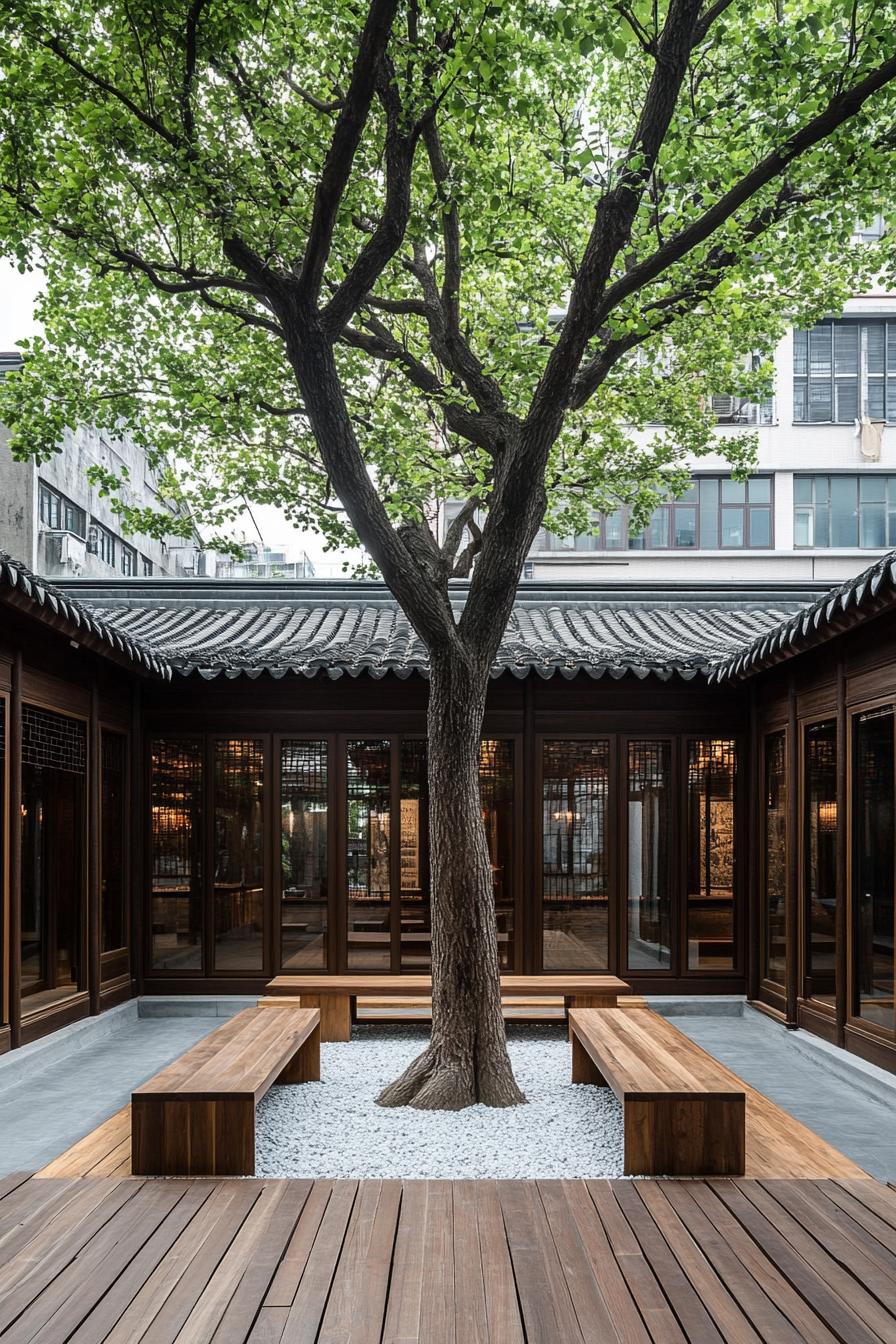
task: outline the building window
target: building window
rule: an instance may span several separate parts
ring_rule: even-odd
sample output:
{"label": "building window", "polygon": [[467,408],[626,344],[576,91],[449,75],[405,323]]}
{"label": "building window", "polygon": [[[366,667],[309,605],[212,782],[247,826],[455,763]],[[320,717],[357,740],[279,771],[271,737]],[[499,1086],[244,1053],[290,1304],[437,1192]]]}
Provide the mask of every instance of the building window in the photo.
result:
{"label": "building window", "polygon": [[890,705],[858,715],[855,726],[853,799],[854,887],[854,1009],[863,1022],[892,1032],[896,1026],[894,1007],[894,879],[896,804],[894,796],[894,769],[896,765],[894,746],[894,707]]}
{"label": "building window", "polygon": [[805,995],[834,1007],[836,990],[837,838],[838,818],[837,787],[837,729],[835,720],[806,727],[804,741],[804,900],[806,943],[806,972]]}
{"label": "building window", "polygon": [[764,782],[764,862],[762,904],[762,975],[768,980],[784,986],[788,948],[786,912],[787,888],[787,798],[786,735],[783,730],[769,734],[765,740]]}
{"label": "building window", "polygon": [[202,819],[203,745],[199,740],[154,740],[151,746],[151,961],[154,969],[199,971],[202,966]]}
{"label": "building window", "polygon": [[219,740],[214,743],[213,880],[214,916],[214,970],[237,972],[261,971],[264,967],[263,930],[264,864],[264,748],[260,740]]}
{"label": "building window", "polygon": [[545,972],[569,970],[601,971],[608,967],[609,830],[608,826],[610,745],[607,740],[546,740],[542,753],[542,967]]}
{"label": "building window", "polygon": [[100,865],[102,932],[102,952],[108,952],[124,948],[128,945],[125,882],[126,811],[125,778],[126,742],[123,734],[103,728],[101,734],[101,860]]}
{"label": "building window", "polygon": [[687,965],[690,970],[731,970],[734,964],[734,896],[736,743],[731,740],[699,740],[688,743],[687,808]]}
{"label": "building window", "polygon": [[135,549],[126,543],[121,542],[121,567],[122,573],[126,576],[132,576],[136,575],[137,569],[137,553]]}
{"label": "building window", "polygon": [[142,561],[142,573],[143,577],[151,577],[153,574],[153,562],[149,559],[145,557],[141,557]]}
{"label": "building window", "polygon": [[87,738],[85,723],[25,704],[22,711],[21,896],[21,993],[29,998],[29,1008],[35,1008],[83,988],[86,982],[84,959],[85,878],[83,861],[86,812]]}
{"label": "building window", "polygon": [[820,323],[810,330],[794,330],[794,421],[798,423],[850,423],[863,416],[876,420],[896,422],[896,320],[841,318]]}
{"label": "building window", "polygon": [[92,518],[90,528],[90,544],[89,549],[108,565],[114,567],[116,560],[116,536]]}
{"label": "building window", "polygon": [[391,798],[391,753],[389,740],[352,740],[347,743],[347,799],[346,872],[348,889],[347,965],[349,970],[370,970],[389,971],[391,967],[391,860],[390,837]]}
{"label": "building window", "polygon": [[798,548],[844,548],[885,549],[896,545],[896,477],[875,473],[860,475],[798,475],[794,477],[794,545]]}
{"label": "building window", "polygon": [[627,967],[630,971],[671,969],[672,961],[672,854],[673,840],[671,763],[672,747],[669,741],[631,741],[628,745],[627,835],[628,897]]}
{"label": "building window", "polygon": [[716,477],[698,477],[680,498],[660,504],[641,533],[632,530],[629,509],[594,516],[594,531],[573,537],[561,538],[543,530],[536,537],[532,550],[555,551],[677,550],[770,549],[773,545],[772,502],[772,477],[755,475],[745,482]]}
{"label": "building window", "polygon": [[286,971],[327,969],[328,893],[328,754],[326,741],[283,740],[280,747],[281,968]]}
{"label": "building window", "polygon": [[82,537],[86,536],[86,512],[55,489],[40,481],[38,486],[39,514],[41,524],[49,530],[63,530]]}

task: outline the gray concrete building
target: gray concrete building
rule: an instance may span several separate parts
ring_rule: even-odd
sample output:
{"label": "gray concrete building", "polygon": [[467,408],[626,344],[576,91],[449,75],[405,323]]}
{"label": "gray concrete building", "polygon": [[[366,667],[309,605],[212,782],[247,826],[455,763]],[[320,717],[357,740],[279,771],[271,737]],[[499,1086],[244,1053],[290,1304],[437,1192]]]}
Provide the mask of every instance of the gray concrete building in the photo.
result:
{"label": "gray concrete building", "polygon": [[[209,560],[197,532],[190,540],[172,534],[161,541],[147,536],[125,536],[112,505],[88,479],[88,468],[98,464],[117,472],[127,467],[129,502],[139,507],[167,508],[143,450],[126,436],[118,438],[88,427],[66,430],[59,452],[43,463],[17,461],[11,454],[8,431],[0,424],[0,549],[11,553],[37,573],[49,578],[82,576],[95,578],[204,575]],[[0,354],[0,375],[21,363],[18,354]]]}

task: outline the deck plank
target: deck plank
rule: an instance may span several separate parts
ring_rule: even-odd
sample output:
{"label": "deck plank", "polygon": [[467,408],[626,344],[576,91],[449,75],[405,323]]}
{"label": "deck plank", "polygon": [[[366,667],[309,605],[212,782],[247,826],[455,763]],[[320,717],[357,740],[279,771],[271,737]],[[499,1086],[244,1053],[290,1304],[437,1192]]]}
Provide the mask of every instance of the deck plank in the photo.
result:
{"label": "deck plank", "polygon": [[449,1181],[171,1180],[43,1178],[8,1183],[0,1205],[6,1208],[7,1260],[0,1267],[0,1344],[140,1344],[523,1344],[728,1344],[799,1344],[880,1344],[896,1337],[896,1195],[870,1180]]}

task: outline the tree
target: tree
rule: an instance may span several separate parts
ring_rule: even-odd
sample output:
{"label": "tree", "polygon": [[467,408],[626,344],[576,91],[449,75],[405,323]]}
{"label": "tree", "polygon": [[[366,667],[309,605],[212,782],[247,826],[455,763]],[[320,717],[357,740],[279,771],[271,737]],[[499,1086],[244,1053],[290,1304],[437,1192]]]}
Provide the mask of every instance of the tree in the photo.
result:
{"label": "tree", "polygon": [[[658,499],[681,488],[686,461],[712,448],[711,390],[758,395],[769,368],[743,367],[744,354],[769,352],[788,318],[804,321],[837,305],[873,261],[849,242],[857,219],[891,208],[896,10],[891,0],[618,0],[471,0],[273,0],[262,6],[240,0],[108,0],[99,8],[55,0],[9,0],[0,21],[0,238],[7,254],[47,272],[43,337],[29,344],[23,376],[7,380],[2,405],[19,453],[50,453],[64,423],[128,426],[167,469],[166,488],[197,516],[225,526],[240,496],[275,501],[335,542],[352,531],[364,545],[429,652],[428,714],[433,910],[433,1027],[428,1049],[380,1100],[432,1108],[521,1102],[505,1050],[491,881],[478,795],[478,752],[489,671],[509,617],[523,560],[544,517],[562,531],[589,529],[592,511],[629,505],[642,521]],[[159,519],[128,506],[127,483],[110,472],[98,475],[132,528],[157,531]],[[436,535],[432,501],[455,497],[463,506],[443,537]],[[471,576],[464,608],[455,616],[448,588],[452,576]],[[750,441],[727,444],[734,469],[750,467]],[[878,270],[891,263],[888,242],[872,256]]]}

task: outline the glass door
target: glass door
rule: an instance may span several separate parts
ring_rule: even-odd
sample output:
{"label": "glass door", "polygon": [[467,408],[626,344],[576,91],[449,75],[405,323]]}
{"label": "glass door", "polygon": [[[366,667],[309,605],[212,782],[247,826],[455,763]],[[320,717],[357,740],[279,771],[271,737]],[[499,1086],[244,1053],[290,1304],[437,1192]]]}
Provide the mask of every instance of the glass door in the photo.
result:
{"label": "glass door", "polygon": [[604,740],[545,740],[542,745],[542,826],[541,847],[542,967],[543,971],[604,971],[609,966],[609,813],[610,741]]}
{"label": "glass door", "polygon": [[674,788],[671,741],[666,740],[632,740],[627,743],[627,810],[626,814],[628,871],[627,900],[628,907],[626,963],[628,971],[669,971],[672,967],[672,859]]}
{"label": "glass door", "polygon": [[804,733],[803,847],[804,851],[803,895],[805,954],[804,995],[833,1009],[836,1005],[837,865],[838,804],[837,799],[837,726],[835,720],[807,726]]}
{"label": "glass door", "polygon": [[854,972],[854,1014],[864,1023],[892,1034],[896,1026],[894,1006],[894,870],[896,863],[896,814],[894,730],[894,707],[889,705],[855,716],[853,810],[854,877],[853,882]]}

